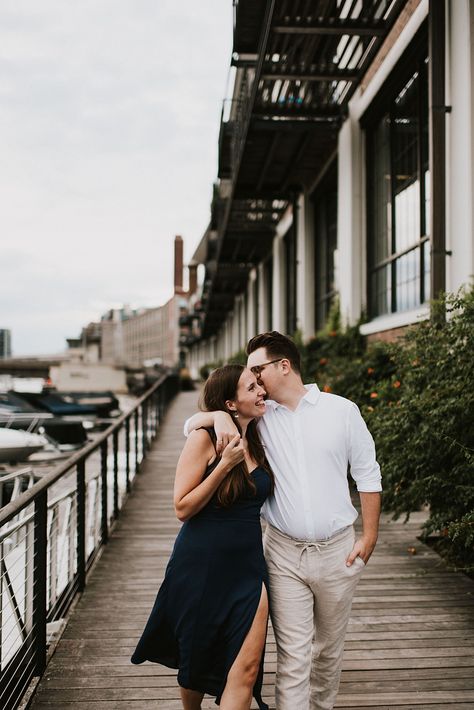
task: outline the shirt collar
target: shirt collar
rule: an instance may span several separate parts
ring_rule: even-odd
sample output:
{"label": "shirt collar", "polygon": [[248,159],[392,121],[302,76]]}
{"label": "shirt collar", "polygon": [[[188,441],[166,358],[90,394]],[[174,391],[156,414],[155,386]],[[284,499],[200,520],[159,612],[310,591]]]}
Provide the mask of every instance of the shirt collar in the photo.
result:
{"label": "shirt collar", "polygon": [[[318,387],[315,383],[305,385],[307,392],[302,398],[298,406],[300,406],[301,402],[307,402],[308,404],[315,405],[319,399],[320,395],[320,391]],[[265,401],[267,406],[268,404],[272,409],[276,409],[280,407],[285,407],[280,403],[273,400],[269,399]]]}
{"label": "shirt collar", "polygon": [[318,387],[315,383],[305,385],[307,390],[307,394],[303,396],[302,400],[303,400],[313,405],[316,404],[319,399],[320,395],[320,391]]}

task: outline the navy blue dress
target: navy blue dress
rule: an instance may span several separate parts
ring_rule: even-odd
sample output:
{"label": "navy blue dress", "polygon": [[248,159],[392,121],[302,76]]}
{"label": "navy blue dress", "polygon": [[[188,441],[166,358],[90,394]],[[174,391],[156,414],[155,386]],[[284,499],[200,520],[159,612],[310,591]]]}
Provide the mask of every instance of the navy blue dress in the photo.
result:
{"label": "navy blue dress", "polygon": [[[181,687],[216,696],[217,705],[224,690],[228,673],[250,629],[260,601],[263,583],[268,593],[268,578],[263,552],[260,519],[260,509],[269,493],[271,486],[269,475],[263,468],[258,467],[250,474],[256,486],[256,495],[243,498],[228,507],[219,507],[215,495],[201,511],[184,523],[176,539],[161,587],[141,638],[131,659],[132,663],[138,664],[147,660],[178,669],[178,682]],[[263,676],[263,655],[253,693],[261,710],[267,710],[268,706],[260,699]],[[206,470],[205,476],[209,475],[217,464],[217,459]],[[214,442],[214,430],[207,430]]]}

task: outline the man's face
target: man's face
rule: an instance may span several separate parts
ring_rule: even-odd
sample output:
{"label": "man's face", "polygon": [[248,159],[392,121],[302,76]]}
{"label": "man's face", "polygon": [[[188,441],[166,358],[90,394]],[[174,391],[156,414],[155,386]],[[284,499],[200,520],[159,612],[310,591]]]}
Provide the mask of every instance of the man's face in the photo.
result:
{"label": "man's face", "polygon": [[269,398],[273,398],[276,391],[281,380],[281,375],[278,367],[281,359],[269,357],[265,348],[261,347],[248,355],[247,366],[255,375],[259,384],[265,389]]}

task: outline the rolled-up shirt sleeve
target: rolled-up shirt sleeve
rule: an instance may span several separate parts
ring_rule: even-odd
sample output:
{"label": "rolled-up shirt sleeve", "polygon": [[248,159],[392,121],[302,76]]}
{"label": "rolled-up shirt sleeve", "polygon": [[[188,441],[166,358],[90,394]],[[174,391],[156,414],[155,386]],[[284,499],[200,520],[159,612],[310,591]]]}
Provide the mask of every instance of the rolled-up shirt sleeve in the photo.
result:
{"label": "rolled-up shirt sleeve", "polygon": [[189,429],[189,425],[191,418],[190,416],[185,422],[184,424],[183,431],[184,436],[187,438],[190,432]]}
{"label": "rolled-up shirt sleeve", "polygon": [[351,402],[348,420],[349,452],[349,461],[351,469],[351,475],[356,483],[358,492],[378,492],[382,491],[380,467],[376,459],[376,454],[374,440],[370,433],[357,405]]}

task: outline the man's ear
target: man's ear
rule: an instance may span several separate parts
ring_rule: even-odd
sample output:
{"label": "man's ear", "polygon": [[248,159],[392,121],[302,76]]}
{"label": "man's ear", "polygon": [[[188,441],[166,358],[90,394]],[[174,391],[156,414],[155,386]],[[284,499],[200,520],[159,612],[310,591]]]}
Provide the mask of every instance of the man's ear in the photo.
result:
{"label": "man's ear", "polygon": [[284,376],[285,375],[289,374],[291,371],[291,366],[290,362],[287,358],[283,358],[281,361],[281,365]]}

